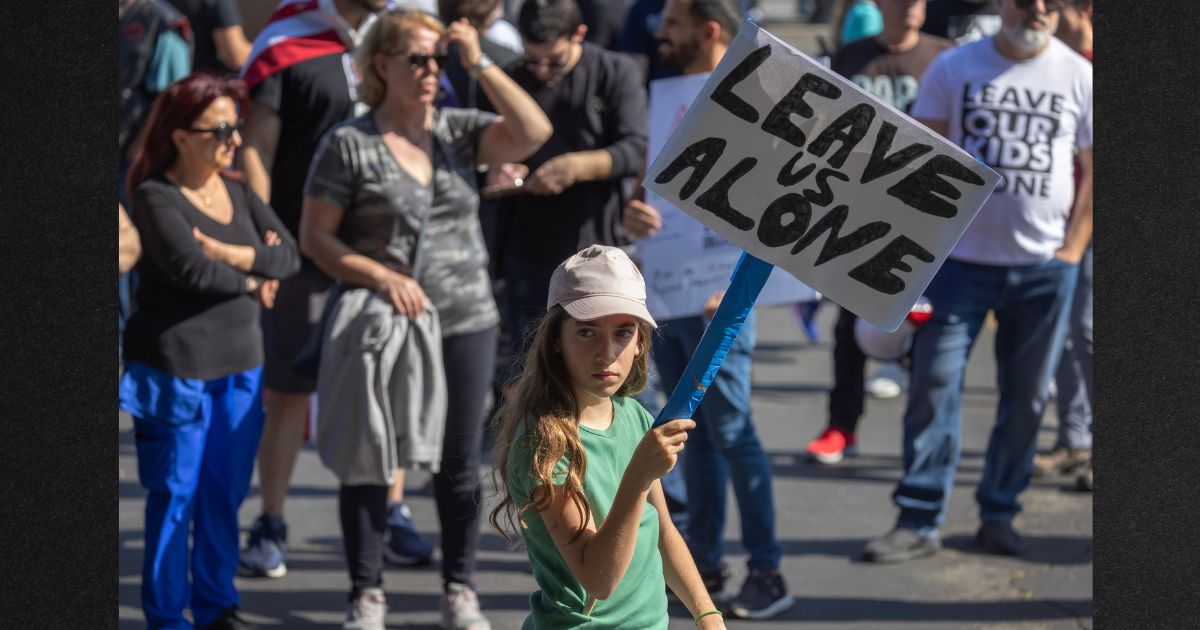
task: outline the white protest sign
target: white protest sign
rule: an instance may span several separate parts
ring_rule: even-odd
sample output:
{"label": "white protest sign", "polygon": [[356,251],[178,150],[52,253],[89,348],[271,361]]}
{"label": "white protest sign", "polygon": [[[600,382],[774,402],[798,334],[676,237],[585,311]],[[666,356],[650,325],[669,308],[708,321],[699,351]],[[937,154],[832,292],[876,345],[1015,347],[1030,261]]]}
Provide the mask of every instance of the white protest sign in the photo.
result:
{"label": "white protest sign", "polygon": [[649,169],[643,187],[666,199],[751,254],[784,269],[834,301],[882,329],[895,330],[918,299],[1001,177],[948,141],[753,24],[748,20]]}
{"label": "white protest sign", "polygon": [[[701,314],[706,298],[727,288],[730,276],[742,250],[659,196],[648,192],[645,200],[662,215],[662,227],[655,235],[638,241],[638,256],[647,287],[647,305],[653,318],[662,321]],[[708,79],[708,73],[654,80],[650,85],[648,155],[652,162]],[[815,292],[789,274],[773,272],[756,303],[762,305],[784,304],[818,299]]]}

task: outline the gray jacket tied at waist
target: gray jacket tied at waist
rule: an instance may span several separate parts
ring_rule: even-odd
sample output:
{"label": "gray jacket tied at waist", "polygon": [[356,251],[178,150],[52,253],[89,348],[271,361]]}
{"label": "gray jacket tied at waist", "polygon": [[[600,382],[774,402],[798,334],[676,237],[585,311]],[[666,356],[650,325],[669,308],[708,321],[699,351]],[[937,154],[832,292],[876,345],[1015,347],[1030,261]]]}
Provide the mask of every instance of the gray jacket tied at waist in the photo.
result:
{"label": "gray jacket tied at waist", "polygon": [[438,472],[441,454],[447,404],[440,325],[437,310],[430,304],[416,321],[396,312],[390,301],[369,289],[359,288],[344,291],[328,318],[318,372],[318,401],[317,442],[322,462],[346,485],[390,485],[395,468],[417,468]]}

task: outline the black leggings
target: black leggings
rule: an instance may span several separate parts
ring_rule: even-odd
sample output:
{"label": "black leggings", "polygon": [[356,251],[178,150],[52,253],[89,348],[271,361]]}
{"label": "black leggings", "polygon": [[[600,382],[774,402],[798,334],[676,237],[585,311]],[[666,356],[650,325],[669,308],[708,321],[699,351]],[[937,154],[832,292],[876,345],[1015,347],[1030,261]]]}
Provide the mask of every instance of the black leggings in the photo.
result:
{"label": "black leggings", "polygon": [[[492,328],[481,332],[443,338],[443,355],[447,385],[448,405],[440,471],[432,477],[441,530],[443,581],[473,585],[471,581],[479,539],[481,494],[479,471],[486,397],[492,383],[498,330]],[[339,493],[339,510],[350,577],[353,587],[351,598],[356,597],[365,588],[382,586],[383,544],[387,507],[387,486],[342,486]]]}
{"label": "black leggings", "polygon": [[481,516],[480,461],[485,418],[485,401],[493,380],[498,330],[495,326],[482,332],[443,338],[443,354],[448,392],[448,407],[440,471],[433,477],[435,497],[440,519],[442,554],[442,575],[444,581],[471,585],[479,539]]}
{"label": "black leggings", "polygon": [[352,585],[350,600],[356,599],[363,589],[382,586],[383,557],[383,538],[386,518],[388,486],[380,485],[367,485],[353,486],[341,485],[338,499],[339,513],[349,573]]}

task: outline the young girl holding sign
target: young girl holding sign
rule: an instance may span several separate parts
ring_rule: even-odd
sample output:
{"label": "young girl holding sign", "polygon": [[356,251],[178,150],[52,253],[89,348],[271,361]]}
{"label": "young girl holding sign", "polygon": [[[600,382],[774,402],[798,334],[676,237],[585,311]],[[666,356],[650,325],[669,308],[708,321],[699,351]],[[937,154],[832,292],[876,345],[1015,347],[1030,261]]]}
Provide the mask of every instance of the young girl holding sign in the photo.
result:
{"label": "young girl holding sign", "polygon": [[616,247],[592,246],[572,256],[555,270],[550,283],[547,311],[526,354],[523,374],[499,415],[493,474],[503,499],[491,514],[492,525],[503,534],[520,529],[539,589],[530,596],[531,611],[524,628],[668,628],[664,582],[688,608],[700,629],[726,627],[705,588],[684,541],[670,520],[659,478],[673,468],[694,421],[680,418],[651,429],[653,417],[630,396],[643,388],[647,382],[650,335],[656,326],[646,307],[644,279],[629,258]]}

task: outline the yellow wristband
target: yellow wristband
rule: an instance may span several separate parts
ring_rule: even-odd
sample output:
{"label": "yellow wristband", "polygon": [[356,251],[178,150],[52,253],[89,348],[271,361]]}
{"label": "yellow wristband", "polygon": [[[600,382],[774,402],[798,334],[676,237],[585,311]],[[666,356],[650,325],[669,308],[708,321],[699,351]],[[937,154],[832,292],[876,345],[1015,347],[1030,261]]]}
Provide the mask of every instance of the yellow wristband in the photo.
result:
{"label": "yellow wristband", "polygon": [[704,617],[715,614],[723,617],[723,613],[717,609],[713,609],[701,613],[696,616],[694,620],[694,624],[699,627],[700,622]]}

